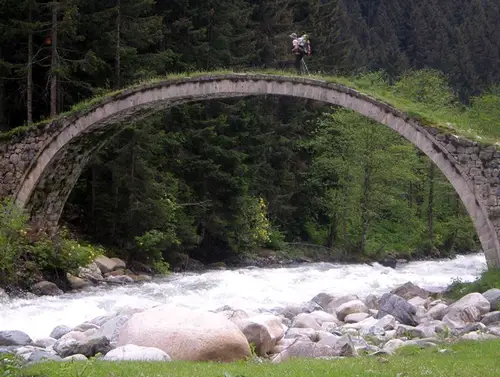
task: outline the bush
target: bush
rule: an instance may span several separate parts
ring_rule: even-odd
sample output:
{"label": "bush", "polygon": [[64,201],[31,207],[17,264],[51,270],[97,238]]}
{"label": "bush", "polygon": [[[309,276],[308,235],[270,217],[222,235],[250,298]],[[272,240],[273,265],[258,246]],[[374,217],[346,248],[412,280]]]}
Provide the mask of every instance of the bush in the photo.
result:
{"label": "bush", "polygon": [[[470,293],[476,292],[483,293],[488,290],[494,288],[500,288],[500,269],[489,269],[482,274],[478,279],[472,282],[464,282],[459,279],[456,280],[448,287],[446,295],[452,299],[458,299]],[[500,310],[500,308],[492,308],[492,310]]]}
{"label": "bush", "polygon": [[51,237],[43,233],[36,233],[28,226],[28,216],[10,200],[2,200],[0,204],[0,286],[17,286],[21,288],[27,288],[47,275],[53,275],[54,271],[59,272],[75,272],[78,267],[86,265],[98,256],[103,253],[102,249],[86,244],[81,243],[71,238],[67,230],[63,229],[55,235]]}

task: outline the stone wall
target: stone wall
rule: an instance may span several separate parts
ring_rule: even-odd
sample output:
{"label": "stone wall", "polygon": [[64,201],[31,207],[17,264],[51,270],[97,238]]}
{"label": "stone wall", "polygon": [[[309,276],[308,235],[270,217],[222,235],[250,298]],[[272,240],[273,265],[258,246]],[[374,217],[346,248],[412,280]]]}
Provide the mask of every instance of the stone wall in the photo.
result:
{"label": "stone wall", "polygon": [[179,103],[209,99],[258,95],[285,95],[322,101],[347,108],[388,126],[411,142],[428,156],[447,177],[458,193],[473,221],[489,264],[500,266],[500,210],[498,177],[500,160],[500,153],[495,147],[482,144],[446,133],[442,133],[437,129],[423,126],[417,121],[389,105],[344,86],[305,78],[264,75],[249,75],[234,74],[181,79],[154,83],[130,89],[105,99],[86,110],[0,141],[0,197],[14,197],[17,204],[30,212],[33,221],[42,228],[51,230],[55,228],[68,196],[82,171],[93,153],[112,135],[121,129],[122,125]]}

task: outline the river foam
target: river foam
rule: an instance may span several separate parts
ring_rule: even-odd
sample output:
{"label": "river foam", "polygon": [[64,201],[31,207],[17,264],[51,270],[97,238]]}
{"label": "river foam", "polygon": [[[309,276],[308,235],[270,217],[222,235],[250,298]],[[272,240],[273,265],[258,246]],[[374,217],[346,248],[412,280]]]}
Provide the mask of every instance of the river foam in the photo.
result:
{"label": "river foam", "polygon": [[314,263],[295,267],[272,269],[249,268],[201,273],[184,273],[174,274],[166,279],[159,279],[146,284],[114,287],[97,287],[85,292],[71,293],[56,297],[38,297],[30,299],[14,299],[0,304],[0,330],[22,330],[35,339],[48,336],[53,328],[58,325],[66,325],[72,327],[98,316],[139,308],[147,308],[162,304],[169,304],[209,310],[225,305],[243,309],[270,308],[306,302],[320,292],[327,292],[335,295],[356,294],[362,299],[369,294],[380,295],[408,281],[412,282],[424,288],[435,290],[444,288],[456,278],[466,281],[471,281],[478,277],[486,268],[485,258],[483,253],[463,256],[450,260],[412,262],[393,269],[379,265]]}

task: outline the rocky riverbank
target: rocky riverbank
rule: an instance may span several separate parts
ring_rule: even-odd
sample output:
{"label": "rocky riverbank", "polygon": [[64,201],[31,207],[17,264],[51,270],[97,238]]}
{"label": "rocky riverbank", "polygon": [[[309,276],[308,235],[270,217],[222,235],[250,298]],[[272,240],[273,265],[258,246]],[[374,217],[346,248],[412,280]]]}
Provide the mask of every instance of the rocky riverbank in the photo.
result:
{"label": "rocky riverbank", "polygon": [[433,347],[459,340],[483,340],[500,338],[500,289],[471,293],[452,303],[410,283],[406,284],[380,297],[370,295],[361,301],[356,295],[334,296],[327,293],[320,293],[304,304],[254,312],[240,310],[226,306],[214,311],[195,310],[163,305],[150,309],[129,311],[98,317],[74,327],[57,326],[46,339],[32,339],[21,331],[0,331],[0,353],[14,353],[30,364],[46,359],[59,361],[97,357],[106,360],[152,360],[233,361],[250,357],[253,351],[256,357],[278,363],[296,357],[323,358],[354,357],[364,355],[392,354],[397,348],[406,346]]}

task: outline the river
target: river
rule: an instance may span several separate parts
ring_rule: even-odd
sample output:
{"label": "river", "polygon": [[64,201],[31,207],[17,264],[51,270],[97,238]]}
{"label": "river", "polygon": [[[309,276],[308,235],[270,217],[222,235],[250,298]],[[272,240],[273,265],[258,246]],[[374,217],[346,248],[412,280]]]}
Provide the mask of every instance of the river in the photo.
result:
{"label": "river", "polygon": [[96,287],[84,292],[69,293],[56,297],[38,297],[27,299],[12,299],[8,301],[0,302],[0,330],[22,330],[35,339],[48,336],[56,325],[74,326],[98,316],[138,308],[148,308],[163,303],[209,310],[228,305],[234,308],[247,309],[270,308],[306,302],[322,291],[336,295],[357,294],[361,299],[370,294],[380,295],[408,281],[427,289],[436,290],[444,288],[455,278],[471,281],[478,277],[486,268],[485,258],[483,253],[460,256],[452,260],[421,261],[405,264],[394,269],[380,265],[315,263],[292,267],[272,269],[249,268],[199,273],[177,273],[163,279],[156,279],[151,282],[137,285],[110,287]]}

